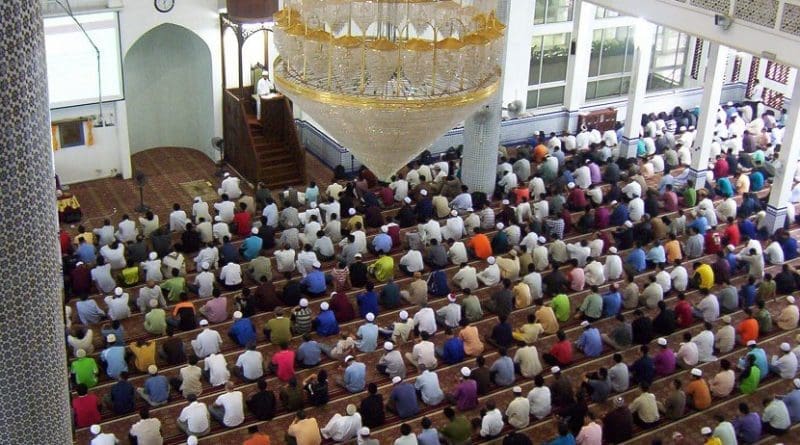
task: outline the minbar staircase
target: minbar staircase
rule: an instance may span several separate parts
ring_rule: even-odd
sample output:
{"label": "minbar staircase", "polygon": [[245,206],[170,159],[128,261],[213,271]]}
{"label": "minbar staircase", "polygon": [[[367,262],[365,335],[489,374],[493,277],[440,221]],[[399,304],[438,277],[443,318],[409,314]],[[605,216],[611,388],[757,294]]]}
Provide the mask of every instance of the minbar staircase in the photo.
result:
{"label": "minbar staircase", "polygon": [[226,95],[226,141],[238,141],[238,146],[226,143],[226,160],[252,183],[260,181],[273,189],[305,183],[305,153],[300,143],[289,100],[282,95],[262,100],[262,115],[260,121],[256,117],[252,100],[248,94],[243,98],[237,97],[235,90],[229,90]]}

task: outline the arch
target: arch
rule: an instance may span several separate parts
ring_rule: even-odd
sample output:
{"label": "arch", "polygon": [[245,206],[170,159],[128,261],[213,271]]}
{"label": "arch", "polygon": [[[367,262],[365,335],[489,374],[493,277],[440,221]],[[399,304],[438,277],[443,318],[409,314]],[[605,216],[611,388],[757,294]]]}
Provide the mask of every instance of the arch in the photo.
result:
{"label": "arch", "polygon": [[207,45],[198,35],[186,28],[170,23],[164,23],[146,32],[130,48],[124,58],[123,68],[131,154],[157,147],[184,147],[198,150],[213,158],[210,143],[214,129],[212,68],[211,53]]}

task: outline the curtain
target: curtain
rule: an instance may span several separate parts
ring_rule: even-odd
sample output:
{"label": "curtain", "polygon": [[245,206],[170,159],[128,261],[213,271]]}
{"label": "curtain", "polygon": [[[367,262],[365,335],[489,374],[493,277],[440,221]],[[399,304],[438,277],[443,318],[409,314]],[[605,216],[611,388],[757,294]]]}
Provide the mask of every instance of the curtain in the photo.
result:
{"label": "curtain", "polygon": [[51,126],[51,143],[53,151],[57,151],[61,148],[59,140],[60,140],[59,129],[58,125],[54,124],[52,125]]}

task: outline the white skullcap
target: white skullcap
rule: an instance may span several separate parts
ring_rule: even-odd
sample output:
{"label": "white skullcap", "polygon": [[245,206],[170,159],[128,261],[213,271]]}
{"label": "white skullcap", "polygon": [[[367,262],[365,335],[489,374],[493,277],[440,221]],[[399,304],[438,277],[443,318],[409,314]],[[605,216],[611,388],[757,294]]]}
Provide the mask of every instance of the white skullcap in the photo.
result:
{"label": "white skullcap", "polygon": [[450,214],[453,218],[454,217],[458,216],[458,211],[454,209],[455,210],[451,210]]}
{"label": "white skullcap", "polygon": [[381,232],[386,233],[388,232],[388,226],[386,225],[382,225],[380,228]]}
{"label": "white skullcap", "polygon": [[573,189],[575,187],[575,183],[573,182],[569,182],[567,185],[567,186],[569,189]]}
{"label": "white skullcap", "polygon": [[198,439],[196,436],[192,435],[187,438],[187,445],[198,445]]}
{"label": "white skullcap", "polygon": [[697,368],[693,368],[691,371],[691,375],[695,376],[696,377],[702,377],[703,373],[701,369]]}
{"label": "white skullcap", "polygon": [[346,411],[347,415],[351,416],[355,414],[357,411],[357,407],[353,404],[348,404],[346,407]]}
{"label": "white skullcap", "polygon": [[616,200],[612,200],[610,204],[611,206],[612,204],[612,206],[617,204],[619,202]]}
{"label": "white skullcap", "polygon": [[370,434],[370,429],[367,427],[361,427],[359,431],[359,435],[362,436],[369,436]]}
{"label": "white skullcap", "polygon": [[793,381],[794,386],[799,389],[800,389],[800,378],[795,378]]}
{"label": "white skullcap", "polygon": [[148,303],[149,307],[154,308],[158,307],[159,303],[160,302],[156,299],[154,298],[150,300],[149,301]]}
{"label": "white skullcap", "polygon": [[225,172],[223,176],[224,177],[226,178],[230,176],[230,173],[229,172]]}
{"label": "white skullcap", "polygon": [[519,386],[515,386],[512,388],[512,392],[516,394],[518,394],[522,392],[522,388]]}
{"label": "white skullcap", "polygon": [[101,429],[100,425],[94,424],[95,425],[91,425],[90,430],[91,433],[95,435],[97,435],[101,433]]}
{"label": "white skullcap", "polygon": [[317,207],[317,203],[315,201],[311,201],[309,205],[311,209],[315,209]]}
{"label": "white skullcap", "polygon": [[780,350],[784,352],[789,352],[791,351],[791,347],[789,344],[789,343],[784,342],[780,344]]}
{"label": "white skullcap", "polygon": [[681,126],[679,129],[679,131],[683,132],[687,130],[687,127],[685,126]]}
{"label": "white skullcap", "polygon": [[258,235],[259,231],[259,229],[255,227],[254,226],[251,230],[251,234],[256,235]]}
{"label": "white skullcap", "polygon": [[117,339],[115,334],[108,334],[106,337],[106,341],[109,343],[115,343]]}
{"label": "white skullcap", "polygon": [[407,320],[409,316],[408,312],[404,310],[399,313],[399,318],[402,320]]}
{"label": "white skullcap", "polygon": [[494,256],[491,256],[487,258],[487,263],[491,265],[494,265],[496,262],[496,260]]}
{"label": "white skullcap", "polygon": [[354,208],[350,208],[348,211],[348,214],[352,216],[356,214],[356,210]]}
{"label": "white skullcap", "polygon": [[324,311],[327,310],[329,310],[329,303],[327,302],[322,302],[320,305],[320,309]]}
{"label": "white skullcap", "polygon": [[362,254],[360,253],[356,253],[354,256],[354,258],[360,259],[361,257],[362,259]]}
{"label": "white skullcap", "polygon": [[121,296],[123,293],[123,289],[120,287],[116,287],[114,290],[114,294],[118,296]]}
{"label": "white skullcap", "polygon": [[456,300],[456,294],[454,293],[449,293],[447,297],[450,302],[455,302]]}
{"label": "white skullcap", "polygon": [[624,226],[624,227],[628,228],[632,228],[633,227],[633,223],[630,221],[625,221]]}
{"label": "white skullcap", "polygon": [[397,384],[401,382],[402,381],[402,377],[398,376],[396,376],[392,378],[392,384]]}
{"label": "white skullcap", "polygon": [[406,198],[405,196],[404,201],[406,204],[410,204],[411,202],[411,198],[407,197]]}
{"label": "white skullcap", "polygon": [[584,327],[589,326],[590,322],[585,320],[580,323],[580,326]]}
{"label": "white skullcap", "polygon": [[709,427],[706,426],[701,428],[701,434],[704,435],[708,435],[712,434],[712,429]]}
{"label": "white skullcap", "polygon": [[235,311],[233,314],[233,318],[236,319],[240,319],[244,316],[243,315],[241,311]]}
{"label": "white skullcap", "polygon": [[728,315],[724,315],[726,316],[721,317],[721,321],[726,324],[731,324],[732,320],[730,316]]}
{"label": "white skullcap", "polygon": [[509,205],[510,201],[508,199],[504,199],[503,201],[502,199],[502,204],[505,205]]}
{"label": "white skullcap", "polygon": [[201,264],[201,268],[204,270],[208,270],[210,268],[210,264],[207,262],[202,262]]}
{"label": "white skullcap", "polygon": [[158,258],[158,254],[155,252],[150,252],[148,258],[151,260],[156,260]]}
{"label": "white skullcap", "polygon": [[471,375],[471,371],[468,367],[464,366],[466,367],[462,367],[460,370],[461,375],[465,377],[469,377]]}
{"label": "white skullcap", "polygon": [[155,365],[149,365],[147,369],[149,374],[153,375],[158,373],[158,367]]}
{"label": "white skullcap", "polygon": [[731,244],[727,245],[726,247],[729,251],[733,251],[735,250],[735,246]]}
{"label": "white skullcap", "polygon": [[386,341],[383,346],[386,351],[391,351],[394,349],[394,345],[392,342],[388,341]]}
{"label": "white skullcap", "polygon": [[661,346],[666,346],[667,344],[667,339],[662,337],[657,340],[657,344]]}
{"label": "white skullcap", "polygon": [[75,356],[78,358],[83,358],[86,356],[86,352],[84,349],[80,348],[75,352]]}
{"label": "white skullcap", "polygon": [[221,222],[222,220],[222,219],[220,215],[216,215],[214,219],[217,222]]}
{"label": "white skullcap", "polygon": [[194,198],[194,202],[198,203],[202,201],[202,198],[199,196],[195,197]]}
{"label": "white skullcap", "polygon": [[308,305],[308,300],[305,298],[301,298],[299,301],[299,306],[303,308],[307,307]]}
{"label": "white skullcap", "polygon": [[316,261],[311,265],[315,268],[321,268],[321,263],[318,261]]}
{"label": "white skullcap", "polygon": [[726,107],[727,106],[729,107],[734,105],[735,104],[731,101],[730,101],[726,103]]}
{"label": "white skullcap", "polygon": [[199,323],[200,326],[208,326],[209,323],[208,320],[204,319],[201,319]]}
{"label": "white skullcap", "polygon": [[366,314],[366,317],[365,317],[368,322],[373,322],[375,318],[375,315],[371,312]]}
{"label": "white skullcap", "polygon": [[422,196],[426,196],[428,195],[428,191],[425,189],[421,189],[420,191],[420,195]]}
{"label": "white skullcap", "polygon": [[471,207],[469,207],[468,209],[467,207],[467,212],[472,212],[475,210]]}
{"label": "white skullcap", "polygon": [[498,222],[496,225],[496,229],[499,230],[503,230],[505,226],[504,225],[502,222]]}
{"label": "white skullcap", "polygon": [[795,304],[796,300],[795,297],[791,296],[788,296],[786,299],[786,301],[790,304]]}
{"label": "white skullcap", "polygon": [[349,355],[345,357],[344,362],[347,363],[349,361],[354,359],[355,358],[351,355]]}
{"label": "white skullcap", "polygon": [[750,347],[748,346],[754,346],[756,345],[756,341],[754,340],[749,340],[746,345],[746,346]]}
{"label": "white skullcap", "polygon": [[553,366],[551,369],[551,373],[556,374],[561,372],[561,368],[558,366]]}
{"label": "white skullcap", "polygon": [[608,249],[610,253],[614,254],[617,253],[617,248],[613,246]]}
{"label": "white skullcap", "polygon": [[80,266],[84,264],[82,261],[78,261],[76,264],[76,268],[78,266]]}
{"label": "white skullcap", "polygon": [[543,244],[546,243],[546,238],[543,236],[539,236],[537,241],[538,241],[539,244]]}

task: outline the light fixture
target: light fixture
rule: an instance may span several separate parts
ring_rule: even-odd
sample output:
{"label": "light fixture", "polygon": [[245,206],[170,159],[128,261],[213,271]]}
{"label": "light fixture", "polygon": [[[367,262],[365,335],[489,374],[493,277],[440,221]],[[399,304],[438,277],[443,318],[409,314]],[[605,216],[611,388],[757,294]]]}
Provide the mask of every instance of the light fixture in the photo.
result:
{"label": "light fixture", "polygon": [[287,0],[284,8],[275,15],[275,43],[280,55],[274,70],[275,86],[382,179],[387,179],[405,164],[431,145],[437,138],[476,110],[498,91],[501,74],[500,63],[506,28],[495,16],[496,0]]}

